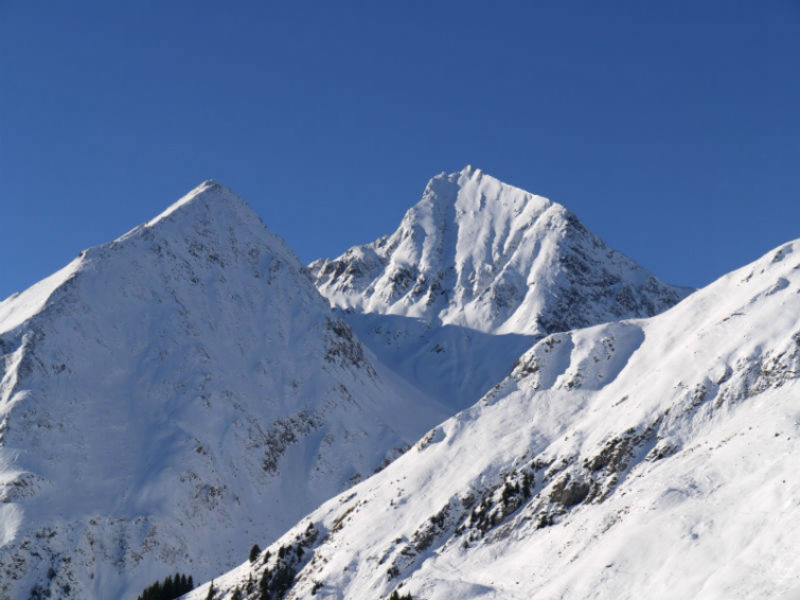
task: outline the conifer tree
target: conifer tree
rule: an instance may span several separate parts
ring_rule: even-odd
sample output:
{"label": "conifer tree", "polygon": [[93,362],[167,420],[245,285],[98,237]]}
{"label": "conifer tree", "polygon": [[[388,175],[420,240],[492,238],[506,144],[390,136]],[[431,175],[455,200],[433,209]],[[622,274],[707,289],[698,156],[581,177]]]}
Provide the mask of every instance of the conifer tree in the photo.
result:
{"label": "conifer tree", "polygon": [[161,582],[157,581],[143,591],[137,600],[173,600],[193,589],[193,579],[191,575],[187,577],[185,574],[176,573],[174,576],[168,576]]}
{"label": "conifer tree", "polygon": [[254,544],[250,550],[249,559],[252,564],[257,558],[261,551],[260,546],[259,548],[258,544]]}

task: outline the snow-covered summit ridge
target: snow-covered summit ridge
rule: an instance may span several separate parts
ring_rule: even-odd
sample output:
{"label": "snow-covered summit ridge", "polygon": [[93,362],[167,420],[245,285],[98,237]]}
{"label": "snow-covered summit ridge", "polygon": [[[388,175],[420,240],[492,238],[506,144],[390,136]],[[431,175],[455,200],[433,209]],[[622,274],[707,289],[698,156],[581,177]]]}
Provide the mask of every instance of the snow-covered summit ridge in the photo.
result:
{"label": "snow-covered summit ridge", "polygon": [[230,233],[235,230],[262,237],[274,251],[280,254],[285,260],[294,261],[302,272],[300,263],[282,239],[268,230],[259,217],[244,200],[229,188],[214,180],[206,180],[154,218],[110,242],[81,251],[77,258],[55,273],[20,293],[13,294],[0,303],[0,333],[13,329],[43,309],[53,293],[68,281],[75,277],[95,258],[105,256],[112,249],[118,249],[130,241],[157,235],[176,239],[185,238],[195,233],[209,235],[212,231]]}
{"label": "snow-covered summit ridge", "polygon": [[320,292],[336,307],[364,312],[408,316],[434,324],[463,326],[485,332],[539,335],[621,318],[653,315],[675,304],[690,290],[667,285],[625,256],[608,247],[563,206],[510,185],[469,166],[459,172],[439,175],[429,181],[420,201],[406,213],[397,231],[372,243],[352,248],[336,259],[315,261],[310,266]]}

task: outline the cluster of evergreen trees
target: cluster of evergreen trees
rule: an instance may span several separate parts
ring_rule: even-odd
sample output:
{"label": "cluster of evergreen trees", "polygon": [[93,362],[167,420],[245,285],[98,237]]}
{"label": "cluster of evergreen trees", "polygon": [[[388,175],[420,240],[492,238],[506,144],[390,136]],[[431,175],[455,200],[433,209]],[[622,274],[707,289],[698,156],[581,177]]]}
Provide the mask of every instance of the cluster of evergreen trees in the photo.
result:
{"label": "cluster of evergreen trees", "polygon": [[193,578],[184,574],[177,573],[173,576],[167,576],[163,582],[156,582],[144,590],[137,600],[172,600],[190,591],[194,588]]}

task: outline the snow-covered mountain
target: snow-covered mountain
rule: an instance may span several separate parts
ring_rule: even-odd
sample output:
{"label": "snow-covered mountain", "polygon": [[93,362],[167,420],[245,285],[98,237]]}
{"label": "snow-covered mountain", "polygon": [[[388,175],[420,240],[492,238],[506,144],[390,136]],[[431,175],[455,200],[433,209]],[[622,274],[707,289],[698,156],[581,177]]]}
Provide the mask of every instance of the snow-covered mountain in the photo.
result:
{"label": "snow-covered mountain", "polygon": [[411,388],[377,361],[317,293],[307,270],[279,238],[269,232],[244,202],[217,183],[206,182],[155,219],[111,243],[87,250],[56,274],[0,305],[0,598],[133,598],[155,579],[179,570],[203,579],[243,559],[253,542],[273,539],[308,511],[373,471],[396,449],[416,440],[425,430],[449,416],[434,400]]}
{"label": "snow-covered mountain", "polygon": [[469,166],[460,172],[440,175],[430,180],[419,203],[409,209],[396,233],[366,245],[352,248],[335,260],[318,260],[310,265],[319,290],[335,306],[363,312],[406,316],[437,324],[461,326],[483,332],[542,335],[624,318],[652,316],[677,303],[689,290],[666,285],[627,257],[609,248],[561,205],[506,184]]}
{"label": "snow-covered mountain", "polygon": [[469,166],[460,172],[436,177],[429,181],[420,202],[408,211],[395,234],[349,250],[335,260],[317,260],[310,265],[319,291],[336,307],[366,345],[413,384],[459,410],[470,405],[508,373],[517,357],[543,335],[625,318],[651,316],[670,308],[691,290],[664,284],[630,259],[608,247],[563,206],[504,183]]}
{"label": "snow-covered mountain", "polygon": [[[472,407],[435,427],[395,463],[312,512],[255,560],[216,579],[217,599],[231,599],[238,585],[246,598],[386,599],[394,590],[418,600],[644,598],[736,599],[800,597],[800,470],[800,241],[795,241],[724,277],[664,313],[649,319],[624,320],[546,336],[523,355],[510,375]],[[207,584],[186,596],[192,600],[206,598]]]}

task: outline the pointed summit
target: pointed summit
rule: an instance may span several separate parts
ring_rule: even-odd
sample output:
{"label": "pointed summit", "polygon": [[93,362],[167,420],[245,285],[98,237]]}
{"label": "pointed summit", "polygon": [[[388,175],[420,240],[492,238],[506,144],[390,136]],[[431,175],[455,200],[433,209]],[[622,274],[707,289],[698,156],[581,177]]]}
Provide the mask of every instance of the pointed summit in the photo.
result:
{"label": "pointed summit", "polygon": [[[24,291],[0,302],[0,334],[16,327],[65,295],[74,295],[87,274],[100,271],[123,278],[130,277],[130,267],[153,261],[153,275],[170,260],[180,261],[182,274],[193,273],[192,280],[200,281],[201,273],[214,277],[205,267],[211,262],[222,266],[247,262],[260,277],[259,261],[253,258],[272,255],[291,268],[298,278],[307,281],[305,268],[293,252],[280,237],[268,230],[259,217],[234,191],[213,180],[202,183],[145,224],[136,227],[113,241],[82,251],[79,256],[61,270]],[[317,293],[310,288],[310,298],[317,302]],[[178,274],[172,273],[164,277],[175,278]],[[247,256],[242,256],[243,252],[252,252]]]}
{"label": "pointed summit", "polygon": [[493,210],[492,204],[497,202],[516,203],[515,207],[532,199],[549,203],[546,199],[532,194],[514,186],[506,184],[471,165],[466,165],[461,171],[448,174],[444,172],[430,179],[426,187],[421,201],[417,206],[425,204],[426,200],[445,204],[449,203],[453,204],[460,203],[460,207],[465,210]]}
{"label": "pointed summit", "polygon": [[146,224],[146,226],[151,227],[180,210],[186,210],[189,206],[200,204],[206,209],[217,210],[240,210],[245,209],[252,212],[248,205],[232,190],[215,180],[211,179],[200,184]]}
{"label": "pointed summit", "polygon": [[116,242],[147,229],[157,229],[167,236],[185,236],[192,230],[206,233],[214,231],[222,235],[228,235],[235,230],[234,238],[241,235],[267,236],[270,244],[278,246],[282,254],[294,254],[285,244],[282,239],[269,231],[255,211],[231,189],[214,180],[206,180],[170,206],[160,214],[142,226],[133,230]]}
{"label": "pointed summit", "polygon": [[539,335],[621,318],[651,316],[676,303],[689,291],[667,285],[629,259],[607,247],[562,206],[501,181],[467,165],[461,172],[440,175],[430,180],[419,203],[409,210],[395,234],[367,245],[353,248],[335,260],[317,261],[311,265],[319,290],[335,306],[364,312],[417,317],[434,324],[451,324],[491,333],[514,333]]}

